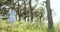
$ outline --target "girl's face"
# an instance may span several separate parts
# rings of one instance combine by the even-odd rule
[[[13,10],[12,7],[11,10]]]

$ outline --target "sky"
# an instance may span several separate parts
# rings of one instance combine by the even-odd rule
[[[60,0],[50,0],[50,5],[52,10],[53,9],[55,11],[56,15],[53,16],[53,21],[54,23],[58,23],[60,20]],[[40,3],[45,0],[39,0],[39,4]],[[53,14],[54,14],[54,13],[53,12]]]
[[[53,18],[54,23],[56,23],[60,21],[59,18],[60,20],[60,0],[52,0],[50,1],[51,5],[51,9],[55,9],[53,10],[57,13],[56,14]]]

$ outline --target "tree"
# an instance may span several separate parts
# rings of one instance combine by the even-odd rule
[[[31,16],[31,20],[33,23],[33,11],[31,5],[31,0],[29,2],[30,10]]]
[[[27,15],[25,14],[27,14],[26,9],[26,0],[24,0],[24,11],[25,9],[24,13],[25,17],[24,18],[26,22],[26,20]]]
[[[44,18],[45,11],[44,8],[45,8],[43,4],[44,3],[41,3],[40,12],[40,23],[42,20],[42,18]]]
[[[48,23],[48,30],[49,28],[48,32],[54,32],[53,27],[53,22],[52,15],[52,11],[50,7],[50,0],[46,0],[46,5],[47,11]]]
[[[21,13],[20,15],[21,12],[19,8],[20,7],[19,2],[19,0],[18,1],[18,11],[19,21],[21,20]]]

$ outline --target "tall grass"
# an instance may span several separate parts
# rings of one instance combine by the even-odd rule
[[[13,27],[10,27],[11,22],[10,24],[9,21],[5,20],[0,20],[0,32],[47,32],[47,25],[43,23],[44,24],[37,23],[33,23],[29,22],[25,23],[25,21],[15,21],[17,22],[13,23]],[[55,25],[54,27],[54,31],[56,32],[60,32],[60,25],[59,27]]]

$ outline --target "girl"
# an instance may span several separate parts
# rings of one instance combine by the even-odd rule
[[[14,8],[10,8],[12,9],[9,11],[9,20],[12,24],[13,23],[16,21],[16,11],[15,13]]]

